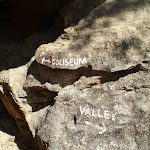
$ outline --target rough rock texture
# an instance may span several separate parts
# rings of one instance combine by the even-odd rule
[[[130,75],[115,82],[106,83],[100,86],[98,85],[90,86],[90,88],[86,85],[82,89],[78,86],[79,82],[83,82],[83,78],[73,84],[75,85],[66,86],[63,90],[62,89],[59,93],[55,100],[56,100],[54,107],[49,107],[48,112],[49,112],[44,122],[40,127],[37,133],[45,141],[49,144],[49,149],[89,149],[129,149],[127,150],[136,149],[144,149],[149,150],[149,126],[150,128],[149,120],[150,100],[149,102],[150,92],[149,86],[150,80],[148,73],[139,72],[132,75]]]
[[[28,150],[32,149],[31,144],[26,141],[25,141],[21,135],[19,130],[15,121],[8,113],[1,100],[0,103],[0,149],[3,150],[20,150],[18,149],[24,150]]]
[[[88,149],[105,150],[149,150],[150,146],[150,52],[150,13],[150,0],[110,0],[98,2],[94,0],[92,1],[82,1],[81,6],[78,0],[75,12],[81,13],[81,8],[86,8],[85,14],[83,19],[77,17],[77,20],[81,19],[78,24],[65,29],[65,34],[63,34],[53,43],[46,44],[42,45],[36,50],[35,54],[27,64],[14,69],[5,70],[0,73],[0,96],[9,113],[14,117],[19,128],[23,136],[29,139],[34,146],[34,149],[63,150],[84,150]],[[75,14],[67,13],[75,9],[67,7],[63,15],[68,22],[66,24],[72,24],[70,18]]]

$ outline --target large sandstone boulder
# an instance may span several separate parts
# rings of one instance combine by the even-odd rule
[[[0,73],[0,78],[1,88],[0,96],[9,113],[14,117],[23,136],[29,139],[34,144],[34,149],[63,150],[84,150],[88,149],[105,150],[114,150],[118,149],[125,150],[148,150],[150,146],[150,141],[149,137],[150,131],[150,72],[150,32],[149,28],[150,18],[150,4],[149,0],[126,0],[121,1],[115,0],[100,1],[92,0],[94,1],[82,1],[81,5],[77,0],[77,6],[69,4],[63,15],[67,21],[67,25],[72,23],[71,16],[75,16],[66,12],[77,11],[83,9],[93,10],[90,13],[85,11],[84,18],[77,17],[77,20],[81,19],[77,24],[65,29],[65,33],[60,36],[54,43],[44,44],[39,47],[32,58],[26,65],[13,69],[5,70]]]

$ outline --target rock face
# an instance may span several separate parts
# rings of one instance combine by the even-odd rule
[[[73,4],[68,5],[62,14],[65,18],[67,27],[73,21],[69,19],[75,15],[68,12],[80,12],[82,8],[88,10],[84,12],[83,19],[77,17],[76,20],[80,20],[77,25],[64,29],[65,33],[60,36],[54,43],[44,44],[39,47],[30,61],[25,65],[13,69],[5,70],[0,73],[0,96],[9,113],[14,117],[23,136],[29,139],[34,146],[34,149],[63,150],[84,150],[88,149],[105,150],[114,150],[118,149],[125,150],[149,150],[150,146],[150,70],[150,16],[150,0],[127,0],[120,1],[114,0],[110,0],[98,2],[97,0],[90,1],[77,1]]]
[[[0,102],[0,131],[1,129],[0,134],[0,149],[3,150],[19,150],[19,149],[23,150],[27,150],[32,149],[31,143],[28,143],[28,142],[24,140],[20,133],[19,129],[18,129],[15,121],[8,113],[1,100]]]

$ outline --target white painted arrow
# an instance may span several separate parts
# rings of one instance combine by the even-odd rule
[[[99,124],[94,124],[88,121],[85,121],[85,124],[98,129],[99,131],[100,129],[99,134],[104,134],[102,133],[106,132],[106,127],[104,123],[102,121],[102,126],[97,125]]]

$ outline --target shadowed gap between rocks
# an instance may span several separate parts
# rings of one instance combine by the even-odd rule
[[[35,61],[34,61],[30,67],[28,71],[28,75],[33,75],[36,80],[37,80],[42,84],[46,83],[47,82],[53,85],[54,84],[58,84],[62,87],[73,84],[76,81],[82,76],[90,77],[93,76],[100,76],[102,77],[101,81],[102,80],[104,83],[105,78],[111,76],[111,72],[102,71],[92,70],[92,68],[91,66],[85,67],[81,67],[75,70],[59,69],[53,69],[46,66],[40,64]],[[103,80],[103,76],[104,78]]]
[[[116,81],[120,79],[122,77],[124,77],[130,74],[135,73],[141,71],[147,71],[147,69],[146,69],[140,64],[137,65],[129,68],[130,69],[118,71],[114,72],[112,72],[112,77],[109,79],[104,81],[106,82],[103,83],[111,81]]]
[[[103,71],[92,70],[92,68],[91,66],[85,67],[81,67],[75,70],[59,69],[53,69],[46,66],[40,64],[35,61],[34,61],[32,65],[30,67],[28,71],[28,75],[33,75],[35,79],[39,81],[42,85],[43,84],[47,82],[53,85],[54,84],[58,84],[62,87],[73,84],[74,82],[79,80],[80,77],[84,76],[86,77],[99,76],[100,82],[101,84],[112,81],[116,81],[120,78],[128,75],[129,74],[136,73],[136,72],[144,70],[144,68],[139,64],[128,69],[115,72],[111,72]]]
[[[27,149],[21,149],[24,150],[39,150],[37,149],[42,150],[45,150],[45,148],[41,142],[41,141],[34,141],[37,140],[37,138],[34,140],[32,136],[32,134],[30,130],[27,122],[26,121],[25,117],[23,113],[20,109],[19,107],[14,101],[10,93],[11,93],[11,89],[7,84],[3,84],[3,89],[4,93],[0,92],[0,96],[2,101],[3,102],[5,107],[10,115],[14,118],[18,127],[20,131],[22,136],[26,142],[28,144]],[[39,148],[40,146],[40,149]]]
[[[0,1],[0,32],[1,34],[0,43],[11,43],[20,41],[24,39],[31,34],[41,30],[48,29],[54,22],[57,17],[59,17],[59,10],[65,6],[68,2],[73,1],[71,0],[63,0],[65,1],[58,0],[52,1],[54,0],[46,0],[42,1],[38,0],[32,0],[28,1],[24,0],[2,0],[4,1]]]
[[[0,1],[0,36],[1,34],[0,41],[0,71],[18,67],[24,65],[30,61],[34,54],[36,49],[42,44],[46,44],[52,42],[53,42],[65,31],[63,31],[65,27],[64,22],[64,18],[61,17],[59,13],[60,9],[61,9],[72,0],[68,0],[60,1],[61,0],[51,1],[47,0],[41,1],[37,0],[39,1],[34,0],[28,1],[22,0],[24,1],[14,0],[2,0],[4,1]]]
[[[50,91],[47,89],[45,89],[41,87],[30,87],[26,89],[25,90],[28,96],[26,97],[22,97],[25,98],[26,98],[28,103],[32,108],[33,113],[34,112],[39,110],[49,105],[52,106],[53,106],[55,102],[54,98],[57,96],[57,92]]]
[[[7,111],[1,99],[0,100],[0,109],[1,107],[0,112],[0,131],[4,132],[5,133],[10,135],[11,136],[15,136],[14,143],[16,143],[19,149],[22,150],[27,150],[31,149],[30,145],[31,144],[26,141],[26,139],[25,141],[22,137],[19,129],[17,125],[15,120],[10,115]]]

